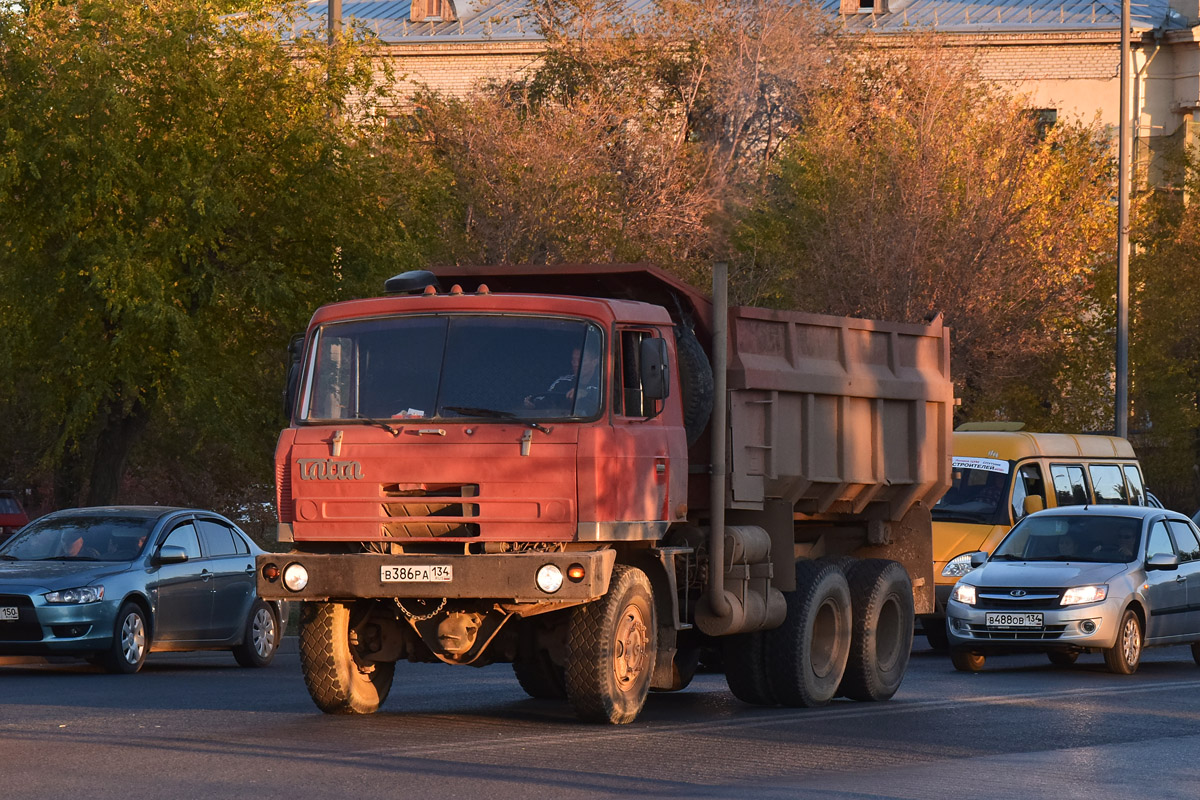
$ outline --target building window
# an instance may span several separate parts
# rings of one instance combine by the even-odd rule
[[[840,0],[840,13],[845,15],[856,14],[878,14],[887,12],[887,0]]]
[[[455,21],[457,17],[452,0],[412,0],[409,18],[411,22],[432,22]]]
[[[1044,108],[1042,109],[1031,109],[1027,112],[1035,124],[1036,134],[1039,139],[1045,139],[1049,132],[1057,124],[1057,109],[1051,108]]]

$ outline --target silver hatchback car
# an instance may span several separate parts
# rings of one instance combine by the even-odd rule
[[[1126,675],[1137,670],[1144,647],[1192,643],[1192,655],[1200,664],[1200,531],[1188,517],[1162,508],[1109,505],[1055,508],[1031,514],[1014,527],[989,558],[983,552],[972,555],[976,568],[957,582],[947,606],[947,630],[954,666],[961,671],[980,671],[988,653],[1041,650],[1057,665],[1070,665],[1081,652],[1102,652],[1109,670]]]

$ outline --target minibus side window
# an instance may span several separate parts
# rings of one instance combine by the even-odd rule
[[[1082,466],[1056,464],[1051,466],[1051,473],[1055,491],[1057,505],[1061,506],[1078,505],[1085,505],[1091,502]]]
[[[1147,505],[1144,488],[1139,469],[1137,465],[1128,464],[1123,467],[1124,472],[1130,491],[1130,503],[1136,505]]]
[[[1025,516],[1024,502],[1027,497],[1036,496],[1041,498],[1043,508],[1046,508],[1045,486],[1040,467],[1036,464],[1026,464],[1021,466],[1014,481],[1011,504],[1014,521],[1018,521]]]
[[[1098,465],[1094,464],[1089,466],[1089,471],[1098,504],[1127,504],[1129,500],[1124,478],[1120,467],[1116,465]]]

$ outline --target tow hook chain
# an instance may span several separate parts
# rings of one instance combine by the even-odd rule
[[[443,610],[446,604],[448,598],[442,598],[440,604],[432,611],[423,615],[416,615],[409,611],[403,604],[400,598],[394,598],[394,602],[409,621],[414,622],[422,622],[431,619]]]

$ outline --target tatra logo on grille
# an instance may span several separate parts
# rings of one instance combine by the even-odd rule
[[[363,478],[363,471],[360,463],[356,461],[336,461],[332,459],[301,458],[297,460],[301,480],[357,480]]]
[[[1018,589],[1008,592],[1013,597],[1023,597],[1027,595],[1027,593],[1025,590]]]

